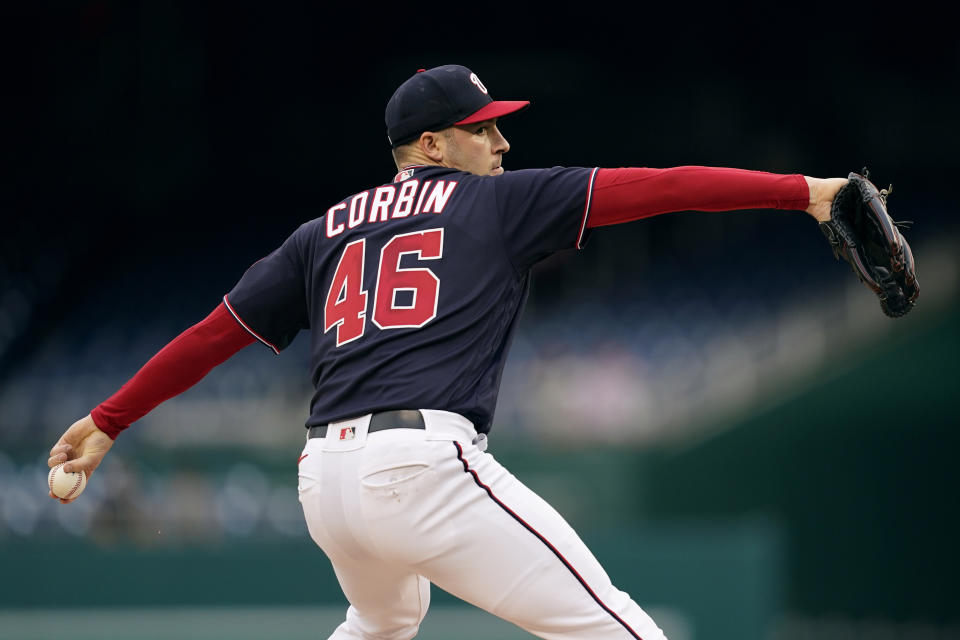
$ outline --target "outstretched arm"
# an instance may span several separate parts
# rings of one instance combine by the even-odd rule
[[[804,210],[820,222],[829,219],[831,202],[836,193],[847,180],[842,178],[818,179],[795,174],[787,175],[720,167],[682,166],[666,169],[638,168],[601,169],[597,172],[587,226],[594,227],[616,224],[669,212],[686,210],[717,211],[764,208]]]
[[[162,402],[192,387],[212,369],[252,342],[254,338],[239,324],[221,303],[208,317],[181,334],[157,353],[115,394],[95,408],[91,413],[68,428],[51,450],[47,465],[51,467],[65,461],[64,470],[70,472],[84,470],[89,477],[98,466],[120,432]],[[73,501],[60,499],[64,504]]]

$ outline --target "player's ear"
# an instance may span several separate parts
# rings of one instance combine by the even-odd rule
[[[436,132],[426,131],[421,134],[417,144],[426,156],[435,162],[442,162],[444,155],[444,146],[443,148],[444,139],[442,135]]]

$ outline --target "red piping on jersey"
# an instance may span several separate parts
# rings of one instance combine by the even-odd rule
[[[583,217],[577,239],[576,246],[577,249],[581,249],[583,244],[583,237],[587,227],[587,221],[590,214],[596,177],[598,173],[598,168],[594,168],[590,175]]]
[[[226,360],[241,349],[255,341],[234,319],[221,303],[207,318],[182,333],[157,353],[117,392],[91,411],[91,417],[98,428],[113,439],[124,429],[164,401],[188,389],[199,381],[212,369]]]
[[[223,301],[230,314],[249,334],[259,341],[273,350],[275,354],[279,355],[280,351],[276,346],[252,330],[239,316],[230,304],[226,294]]]
[[[717,211],[764,208],[805,210],[809,203],[809,188],[803,176],[798,174],[787,175],[728,168],[692,166],[682,166],[666,169],[636,168],[598,169],[593,189],[593,200],[587,225],[591,228],[621,223],[669,212],[690,210]]]
[[[457,458],[462,464],[465,472],[471,475],[475,483],[486,492],[489,497],[503,510],[544,544],[560,561],[571,573],[600,607],[609,614],[636,640],[642,640],[641,636],[630,627],[628,623],[615,613],[610,607],[605,604],[558,549],[531,525],[527,522],[498,498],[494,494],[491,488],[480,480],[476,471],[470,468],[463,454],[463,450],[459,442],[453,441],[457,451]]]

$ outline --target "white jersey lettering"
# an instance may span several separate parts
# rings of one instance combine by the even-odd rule
[[[423,209],[424,213],[434,212],[432,213],[440,214],[457,185],[457,181],[451,181],[448,185],[442,180],[438,180],[432,191],[427,199]]]
[[[344,225],[342,222],[334,226],[334,215],[336,211],[343,209],[346,207],[345,203],[341,203],[329,209],[326,215],[326,233],[328,238],[331,238],[342,233],[344,229]]]
[[[364,221],[369,193],[365,191],[354,196],[351,201],[348,222],[348,227],[352,229],[358,226]]]
[[[423,185],[423,187],[420,192],[415,211],[414,210],[414,215],[418,215],[421,211],[421,207],[425,196],[429,188],[433,181],[427,180]]]
[[[397,218],[406,217],[410,214],[413,207],[413,201],[419,182],[416,180],[408,180],[401,185],[391,218]]]
[[[376,189],[374,195],[368,222],[371,223],[378,221],[382,222],[388,220],[389,210],[389,206],[393,201],[396,191],[393,186],[387,185]]]

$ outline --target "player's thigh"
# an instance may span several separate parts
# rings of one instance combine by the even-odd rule
[[[556,510],[515,478],[490,456],[470,447],[451,448],[452,462],[459,466],[457,502],[450,505],[449,516],[459,531],[459,544],[452,546],[444,556],[423,563],[418,569],[438,586],[543,638],[595,640],[641,638],[645,640],[661,640],[663,635],[646,613],[625,593],[614,587],[605,571],[577,534]]]
[[[373,561],[339,560],[331,559],[336,576],[350,605],[346,620],[332,638],[374,638],[386,640],[414,638],[428,608],[430,600],[430,584],[428,580],[406,569],[392,567]]]
[[[346,620],[336,631],[332,638],[357,638],[402,639],[414,637],[429,605],[429,582],[408,567],[391,563],[372,551],[368,537],[358,535],[363,526],[351,521],[351,505],[358,504],[356,473],[360,452],[330,454],[321,450],[316,440],[309,442],[301,457],[299,472],[299,496],[311,537],[327,556],[350,606]]]

